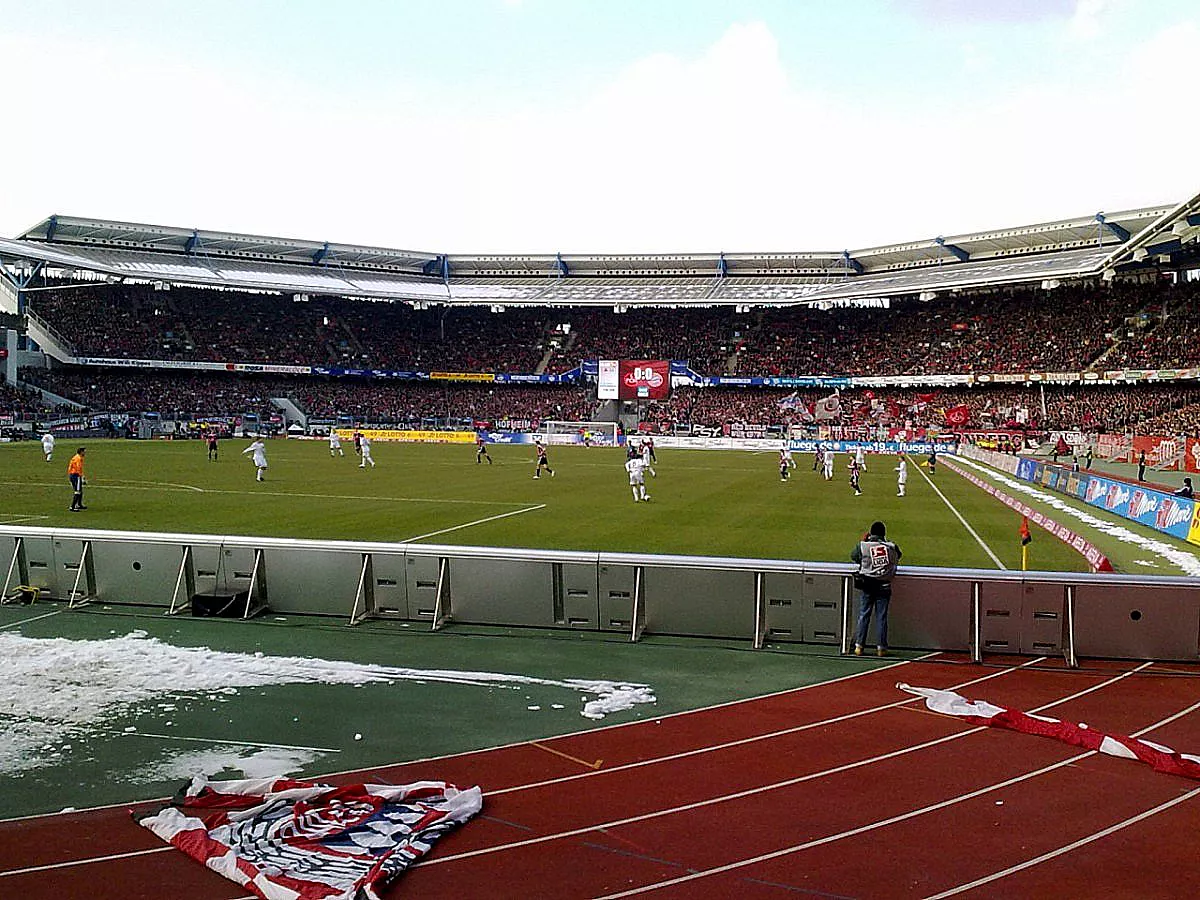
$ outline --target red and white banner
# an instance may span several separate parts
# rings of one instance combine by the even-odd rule
[[[665,360],[619,360],[618,399],[666,399],[670,394],[670,362]]]
[[[955,406],[950,407],[945,410],[945,420],[948,425],[955,426],[961,426],[967,424],[970,418],[970,408],[965,404],[960,404]]]
[[[1048,717],[1005,708],[983,701],[970,701],[951,691],[911,686],[898,682],[897,688],[925,699],[926,707],[932,711],[961,718],[971,724],[1008,729],[1021,733],[1052,738],[1068,744],[1111,756],[1141,761],[1157,771],[1200,781],[1200,756],[1178,752],[1166,746],[1125,735],[1104,733],[1085,724],[1072,724]]]
[[[816,421],[827,421],[835,419],[840,415],[841,409],[840,393],[836,391],[834,393],[826,397],[816,401],[814,408],[814,417]]]
[[[340,787],[282,778],[210,782],[197,775],[171,805],[138,823],[214,871],[266,900],[377,900],[385,886],[426,853],[440,836],[480,812],[483,797],[478,786],[464,791],[442,782],[422,782],[406,785],[357,784]]]

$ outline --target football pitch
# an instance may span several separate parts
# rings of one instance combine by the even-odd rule
[[[811,457],[799,457],[788,482],[780,482],[776,452],[658,450],[657,477],[646,476],[650,502],[633,502],[621,448],[550,447],[554,475],[533,479],[534,455],[529,446],[492,445],[493,464],[476,464],[473,445],[374,444],[375,468],[362,469],[350,446],[343,457],[331,458],[325,442],[280,440],[268,443],[268,478],[259,484],[243,440],[222,441],[217,462],[208,461],[204,444],[190,441],[88,441],[86,512],[69,513],[70,491],[64,470],[76,443],[63,439],[48,463],[34,442],[0,446],[0,524],[322,539],[385,541],[834,561],[845,561],[858,538],[876,518],[885,522],[909,565],[1020,569],[1021,561],[1018,515],[943,466],[932,477],[922,459],[910,458],[907,497],[897,497],[894,456],[869,457],[859,497],[849,488],[846,455],[839,455],[834,479],[828,482],[811,469]],[[1166,560],[1147,567],[1146,551],[1071,523],[1108,554],[1120,571],[1178,575]],[[1087,565],[1080,555],[1036,529],[1029,568],[1054,571],[1084,571]]]

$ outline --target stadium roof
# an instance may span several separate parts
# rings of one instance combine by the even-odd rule
[[[97,273],[111,278],[228,288],[397,300],[419,303],[517,305],[591,305],[834,304],[1006,284],[1032,283],[1090,276],[1179,254],[1200,235],[1200,195],[1175,206],[1150,207],[974,233],[943,236],[859,250],[776,253],[452,255],[58,216],[49,217],[15,239],[0,239],[0,262],[14,282],[40,266],[60,271]]]

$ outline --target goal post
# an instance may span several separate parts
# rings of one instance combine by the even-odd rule
[[[542,421],[536,433],[541,440],[548,444],[565,445],[618,446],[618,428],[616,422],[574,421],[555,421]]]

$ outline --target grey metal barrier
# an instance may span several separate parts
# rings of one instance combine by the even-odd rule
[[[263,611],[343,617],[351,626],[373,617],[428,622],[434,630],[452,623],[570,629],[624,634],[633,642],[652,634],[743,640],[756,649],[770,643],[804,643],[849,650],[857,604],[850,563],[363,542],[0,526],[0,572],[6,573],[0,595],[6,603],[40,594],[78,606],[95,601],[155,608],[166,614],[201,611],[247,618]],[[895,648],[960,651],[981,662],[988,654],[1061,655],[1072,665],[1087,657],[1200,661],[1200,578],[1003,571],[904,566],[895,578],[890,614],[890,643]]]

